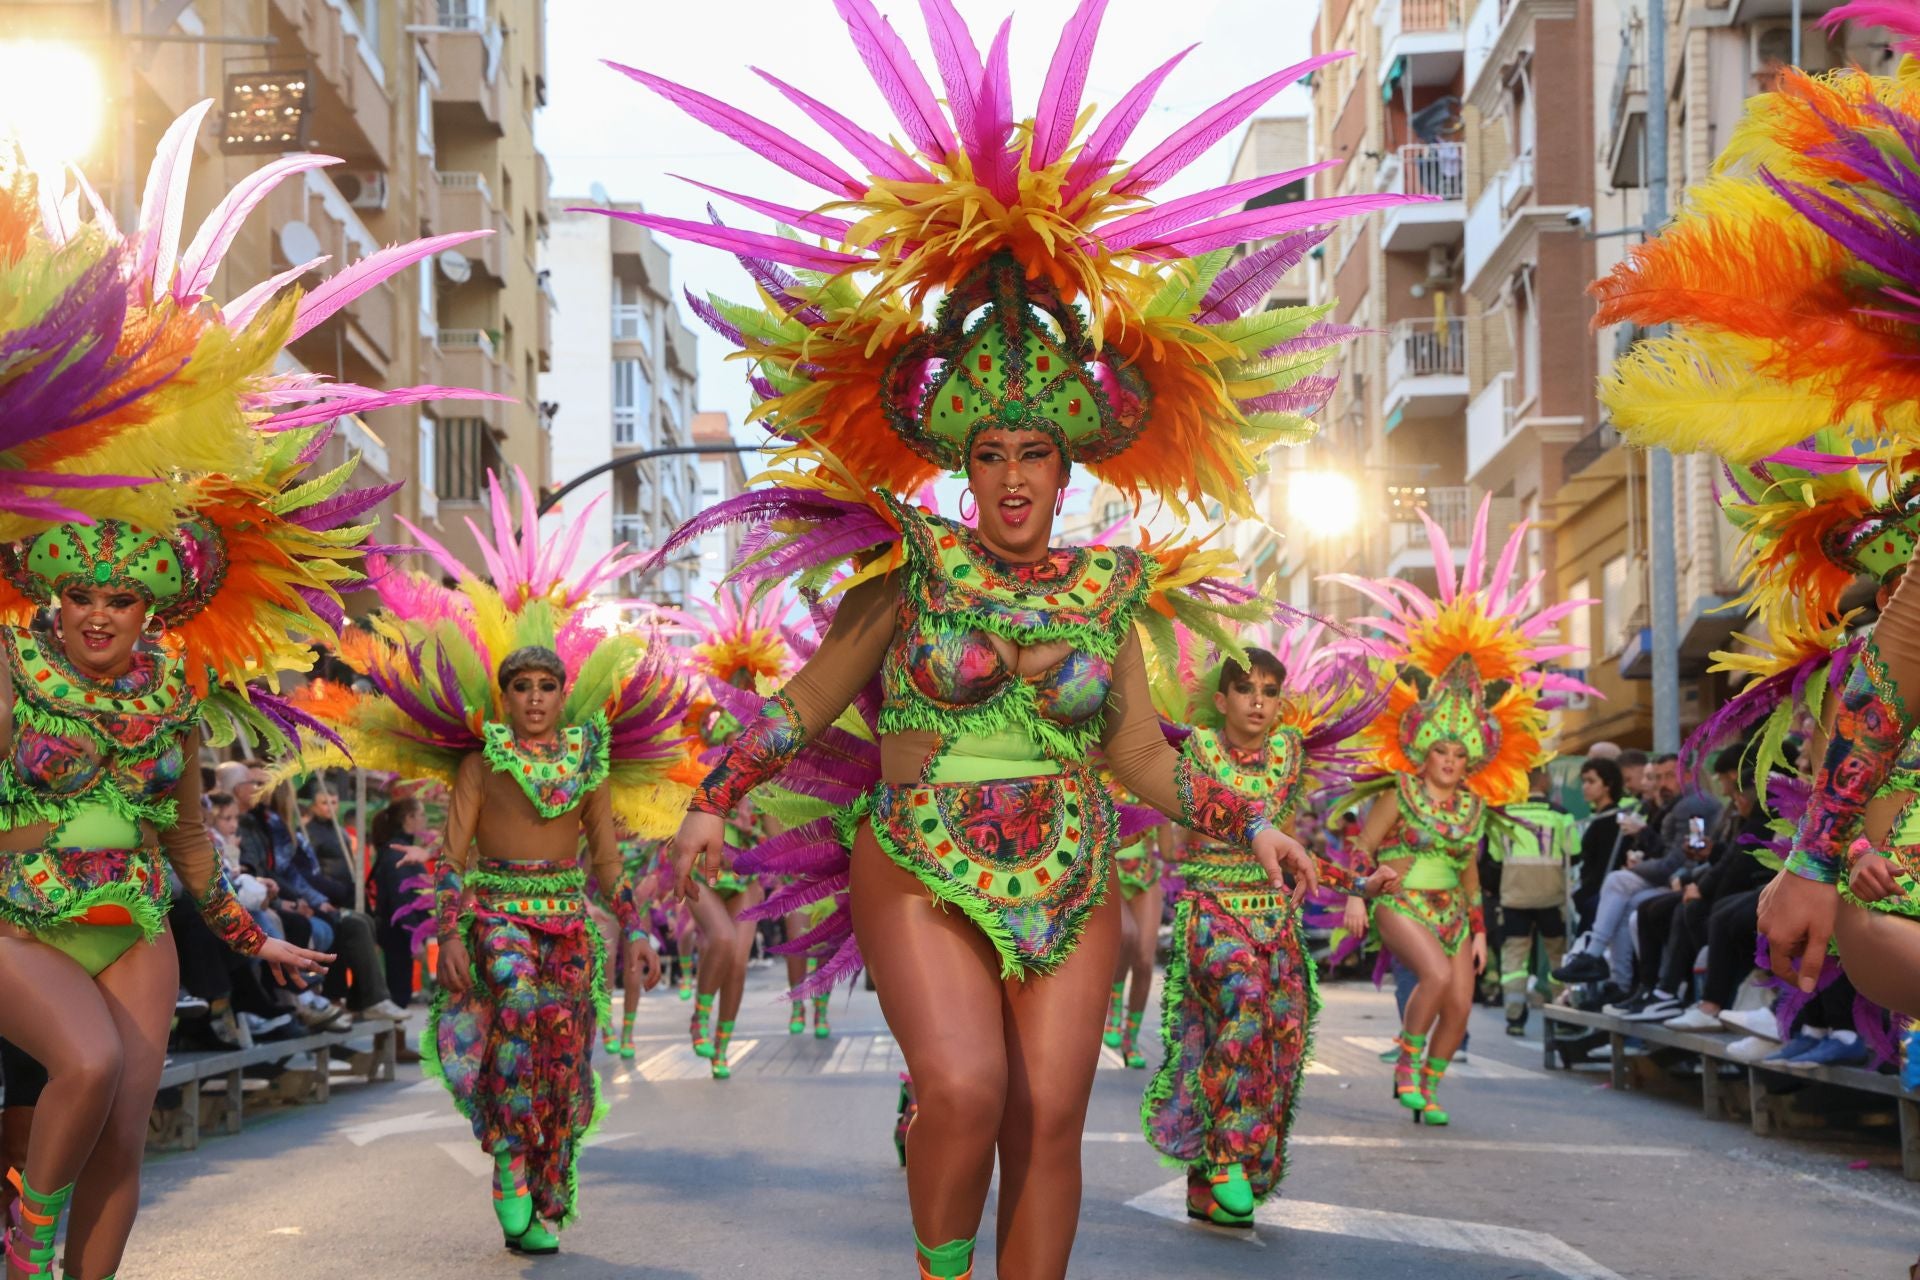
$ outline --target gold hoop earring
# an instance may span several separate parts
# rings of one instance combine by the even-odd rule
[[[151,640],[157,641],[165,635],[167,628],[164,618],[157,614],[149,614],[142,629],[144,634]]]
[[[978,514],[977,500],[970,487],[964,489],[958,505],[960,517],[964,521],[974,520]],[[971,503],[972,510],[968,510]]]

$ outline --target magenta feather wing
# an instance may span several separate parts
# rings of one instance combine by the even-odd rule
[[[1018,195],[1017,169],[1018,157],[1010,145],[1010,135],[1014,129],[1009,61],[1011,18],[1007,18],[997,31],[988,56],[981,92],[980,129],[989,140],[985,145],[985,171],[980,177],[988,190],[1004,203],[1011,203]]]
[[[872,260],[855,255],[818,247],[772,235],[631,211],[589,207],[569,208],[566,212],[589,212],[624,221],[677,238],[738,254],[745,253],[793,267],[836,274],[871,264]]]
[[[1115,189],[1127,193],[1142,194],[1155,189],[1180,172],[1287,86],[1330,63],[1352,56],[1351,51],[1328,51],[1274,73],[1225,98],[1176,131],[1136,163]]]
[[[1106,175],[1118,160],[1120,153],[1150,106],[1155,94],[1173,70],[1198,45],[1190,45],[1171,57],[1127,92],[1094,130],[1084,148],[1069,169],[1062,197],[1070,199]]]
[[[399,272],[444,250],[495,233],[491,230],[474,230],[440,235],[388,247],[333,275],[302,298],[298,305],[290,339],[301,337],[355,299]]]
[[[754,67],[757,74],[830,134],[874,175],[916,182],[933,182],[933,175],[909,156],[861,127],[844,115],[766,71]]]
[[[176,298],[189,299],[205,293],[246,217],[287,177],[342,162],[337,157],[312,154],[285,156],[253,172],[235,186],[202,223],[181,259],[173,291]]]
[[[1112,249],[1154,239],[1185,228],[1202,219],[1288,184],[1336,166],[1341,161],[1327,160],[1291,171],[1244,180],[1161,203],[1151,208],[1116,220],[1101,227],[1097,235]]]
[[[1227,248],[1347,217],[1415,203],[1427,203],[1430,198],[1389,193],[1368,193],[1259,208],[1228,215],[1184,229],[1156,242],[1146,242],[1125,246],[1142,257],[1191,257],[1220,248]]]
[[[764,200],[708,184],[682,175],[671,174],[681,181],[760,213],[782,223],[843,242],[853,227],[852,223],[795,207]],[[709,205],[710,218],[713,213]]]
[[[214,103],[209,97],[193,105],[173,121],[163,135],[148,173],[139,215],[137,247],[133,271],[135,281],[150,285],[149,297],[157,298],[165,292],[174,272],[194,148],[194,138],[200,124]]]
[[[875,83],[910,140],[926,155],[943,159],[955,154],[956,140],[921,69],[889,22],[881,16],[870,0],[833,0],[835,9],[845,21],[856,48]]]
[[[221,308],[223,319],[233,329],[244,328],[272,296],[288,284],[329,261],[332,255],[322,255],[276,274],[250,288]]]
[[[1314,228],[1292,233],[1270,245],[1250,253],[1221,272],[1203,299],[1196,320],[1202,324],[1216,323],[1240,317],[1261,304],[1274,284],[1331,234],[1331,228]]]
[[[744,146],[788,172],[839,197],[859,195],[864,186],[822,154],[750,114],[699,92],[652,74],[608,60],[602,60],[614,70],[655,91],[690,116]]]
[[[1082,0],[1062,29],[1037,105],[1028,167],[1037,172],[1052,164],[1062,156],[1071,142],[1099,29],[1108,0]]]
[[[933,50],[935,65],[947,95],[947,103],[961,146],[973,160],[976,171],[983,167],[984,140],[977,127],[981,87],[984,76],[984,65],[970,29],[950,0],[919,0]]]
[[[259,429],[270,431],[291,430],[330,421],[348,414],[364,414],[384,408],[442,399],[510,401],[515,398],[509,395],[464,388],[427,385],[333,398],[271,416],[258,423]]]

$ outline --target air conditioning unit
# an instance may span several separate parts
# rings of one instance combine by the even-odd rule
[[[355,171],[349,170],[334,174],[334,181],[343,196],[353,208],[378,211],[386,209],[388,201],[388,174],[378,171]]]
[[[1792,64],[1793,40],[1793,23],[1789,20],[1755,22],[1750,29],[1750,65],[1755,74],[1762,74],[1773,68]],[[1843,53],[1832,44],[1816,22],[1804,22],[1801,32],[1800,68],[1809,72],[1825,72],[1842,65]]]
[[[1452,283],[1456,276],[1453,251],[1446,245],[1432,245],[1428,250],[1426,283],[1430,286]]]

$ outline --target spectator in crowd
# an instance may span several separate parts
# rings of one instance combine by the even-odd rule
[[[270,899],[277,896],[278,888],[271,880],[257,877],[242,866],[238,833],[241,809],[236,798],[231,792],[217,790],[207,794],[207,830],[233,885],[236,898],[260,927],[271,937],[286,937],[278,915],[268,907]]]
[[[1544,951],[1548,971],[1559,964],[1567,936],[1568,867],[1577,846],[1573,817],[1549,802],[1547,773],[1536,768],[1530,776],[1529,800],[1507,808],[1507,816],[1515,821],[1499,843],[1498,858],[1482,855],[1482,889],[1496,905],[1500,940],[1499,981],[1503,994],[1509,1036],[1523,1036],[1529,1013],[1527,993],[1536,947]]]
[[[1613,867],[1617,853],[1625,837],[1621,827],[1621,804],[1624,782],[1622,767],[1615,760],[1590,755],[1583,763],[1580,776],[1583,798],[1591,813],[1581,832],[1578,877],[1573,896],[1577,931],[1584,932],[1591,927],[1603,879]]]
[[[1619,797],[1622,808],[1628,812],[1644,815],[1650,805],[1650,795],[1654,788],[1654,775],[1648,753],[1635,749],[1621,751],[1616,761],[1622,773],[1622,788]]]
[[[302,829],[313,850],[316,862],[329,898],[337,908],[346,909],[354,905],[354,886],[357,873],[354,863],[354,843],[351,833],[340,821],[338,794],[323,782],[318,782],[312,791]]]
[[[1593,923],[1552,976],[1565,983],[1611,982],[1611,999],[1624,999],[1631,993],[1633,972],[1633,910],[1668,889],[1669,880],[1688,862],[1689,835],[1694,818],[1705,824],[1718,818],[1720,805],[1710,797],[1681,788],[1677,755],[1663,754],[1650,763],[1648,794],[1654,807],[1627,849],[1623,867],[1612,871],[1603,879]]]
[[[394,913],[412,899],[431,896],[431,889],[408,891],[401,887],[407,880],[421,873],[431,859],[424,805],[414,797],[402,797],[394,800],[374,816],[368,838],[375,851],[371,905],[391,999],[403,1009],[409,1004],[413,991],[413,963],[412,930],[393,921]]]
[[[326,976],[321,1003],[329,1006],[326,1014],[309,1000],[301,999],[302,1019],[312,1025],[342,1021],[337,1003],[344,996],[350,1013],[402,1021],[407,1013],[391,1001],[370,918],[357,912],[340,909],[326,891],[313,851],[297,824],[292,789],[286,781],[272,787],[269,767],[264,761],[248,761],[248,779],[235,794],[243,809],[240,825],[242,860],[256,875],[268,875],[281,889],[277,906],[290,941],[307,932],[316,945],[339,955],[339,962]]]
[[[1592,744],[1587,750],[1587,760],[1600,759],[1618,763],[1622,750],[1619,745],[1610,741],[1600,741]]]

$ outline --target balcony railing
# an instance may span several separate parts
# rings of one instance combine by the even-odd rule
[[[1563,474],[1569,480],[1584,471],[1621,444],[1621,438],[1617,430],[1609,423],[1602,423],[1582,439],[1569,447],[1563,458]]]
[[[1406,144],[1399,149],[1399,191],[1404,194],[1436,197],[1443,200],[1460,200],[1464,198],[1464,176],[1463,147],[1457,143]]]
[[[1462,29],[1464,20],[1464,0],[1398,0],[1400,31],[1407,33],[1427,33],[1456,31]]]
[[[612,518],[612,532],[614,543],[626,543],[631,549],[644,549],[649,546],[648,535],[648,517],[637,513],[615,513]]]
[[[491,359],[496,355],[495,345],[488,331],[477,329],[453,329],[443,328],[438,331],[437,343],[441,350],[449,352],[477,349]]]
[[[1402,320],[1392,326],[1386,364],[1386,384],[1390,387],[1409,377],[1430,376],[1462,376],[1465,372],[1465,325],[1460,319],[1450,320],[1443,329],[1435,319]]]
[[[446,29],[480,31],[485,29],[487,21],[486,0],[438,0],[438,25]]]
[[[642,442],[641,413],[637,406],[620,406],[616,405],[613,410],[613,435],[614,443],[620,445],[637,445]]]
[[[436,174],[439,185],[444,188],[467,190],[477,190],[487,205],[491,207],[493,203],[490,187],[484,173],[473,171],[441,171]]]

